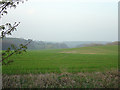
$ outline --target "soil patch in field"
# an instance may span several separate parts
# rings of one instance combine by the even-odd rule
[[[97,54],[95,53],[79,53],[82,54]]]
[[[96,53],[82,53],[75,51],[65,51],[63,52],[59,52],[62,53],[74,53],[85,54],[98,54]]]
[[[76,51],[62,51],[64,52],[59,52],[62,53],[79,53]]]

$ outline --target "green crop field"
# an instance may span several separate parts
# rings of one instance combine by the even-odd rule
[[[45,50],[38,50],[26,51],[28,52],[21,54],[23,55],[15,55],[10,58],[14,60],[14,62],[7,66],[3,66],[2,69],[3,74],[26,74],[33,73],[31,74],[49,73],[55,73],[68,72],[72,73],[83,72],[87,72],[102,71],[114,69],[117,69],[118,67],[118,46],[116,45],[112,45],[110,46],[103,46],[87,47],[77,48],[67,49],[63,49]]]

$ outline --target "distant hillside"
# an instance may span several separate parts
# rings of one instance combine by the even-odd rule
[[[67,53],[80,54],[113,54],[111,55],[119,53],[118,52],[118,46],[116,45],[101,45],[103,46],[98,46],[90,47],[92,46],[78,48],[73,48],[65,49],[62,51],[60,52],[63,53]]]
[[[107,43],[107,45],[120,45],[120,42],[116,41],[115,42]]]
[[[90,47],[98,46],[111,45],[118,45],[118,41],[114,41],[114,42],[102,43],[101,42],[97,43],[99,42],[95,43],[85,44],[79,45],[76,47],[87,47],[92,46]]]
[[[95,46],[95,44],[98,45],[104,45],[111,42],[107,41],[66,41],[68,42],[63,42],[70,48],[83,47],[89,46],[94,44]]]
[[[37,41],[33,41],[27,46],[29,50],[43,49],[55,49],[68,48],[68,46],[66,44],[62,43],[49,43],[51,42],[47,43],[49,42]],[[18,38],[4,38],[2,41],[2,50],[6,50],[7,48],[11,46],[11,44],[13,44],[17,47],[19,47],[20,44],[25,44],[29,41],[24,39]]]
[[[83,47],[96,46],[102,46],[107,44],[101,44],[91,43],[89,44],[84,44],[76,46],[78,47]]]

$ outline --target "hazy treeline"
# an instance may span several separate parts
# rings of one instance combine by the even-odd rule
[[[27,46],[28,50],[32,50],[35,49],[33,50],[42,49],[55,49],[68,48],[68,46],[66,44],[62,43],[53,43],[41,41],[33,41]],[[4,38],[2,41],[2,50],[6,50],[9,46],[10,48],[12,43],[13,44],[17,47],[21,44],[26,44],[29,40],[28,38],[28,40],[17,38]]]
[[[35,41],[31,40],[33,41],[28,45],[28,50],[36,50],[40,49],[38,50],[45,49],[55,49],[70,48],[76,48],[83,47],[92,46],[96,46],[111,45],[118,45],[118,41],[113,42],[107,41],[71,41],[56,43],[58,42],[51,42],[39,41]],[[24,44],[23,45],[27,43],[30,39],[27,40],[19,38],[5,38],[1,41],[3,42],[0,41],[1,44],[2,42],[2,50],[6,50],[9,46],[10,48],[12,43],[13,44],[17,47],[19,47],[20,44]]]

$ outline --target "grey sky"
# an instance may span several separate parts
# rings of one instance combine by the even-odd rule
[[[117,0],[28,0],[28,1],[24,3],[19,5],[16,9],[10,9],[7,15],[3,17],[2,21],[3,25],[6,22],[11,22],[20,21],[21,23],[18,28],[18,31],[13,33],[12,37],[22,38],[29,39],[47,41],[114,41],[118,40],[118,5]]]

